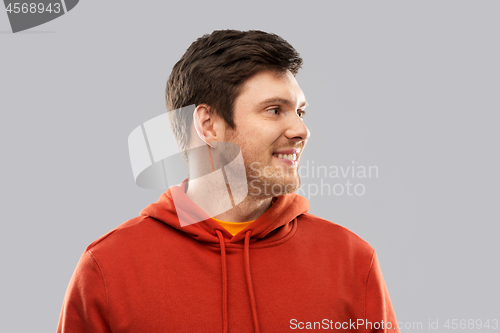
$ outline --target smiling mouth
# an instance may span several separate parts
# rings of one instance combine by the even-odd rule
[[[298,167],[298,154],[273,154],[273,158],[274,157],[281,163],[287,165],[287,167],[291,167],[295,168]]]
[[[277,154],[273,153],[272,155],[281,159],[284,159],[292,161],[296,161],[298,155],[296,154]]]

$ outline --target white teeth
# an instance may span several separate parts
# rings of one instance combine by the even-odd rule
[[[279,158],[286,159],[294,161],[297,160],[297,154],[272,154],[275,156]]]

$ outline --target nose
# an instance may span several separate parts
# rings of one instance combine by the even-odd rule
[[[306,141],[310,138],[310,132],[302,119],[295,113],[294,116],[292,113],[288,118],[287,127],[284,134],[289,140],[292,140],[297,142]]]

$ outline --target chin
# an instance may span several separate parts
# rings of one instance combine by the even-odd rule
[[[300,180],[298,177],[296,181],[293,181],[283,185],[282,187],[283,189],[282,194],[278,194],[280,195],[284,195],[288,194],[293,193],[299,189],[300,185]]]
[[[263,178],[252,178],[248,179],[249,189],[247,194],[259,197],[275,197],[293,193],[299,189],[300,185],[300,179],[298,176],[294,179],[274,178],[261,177]]]

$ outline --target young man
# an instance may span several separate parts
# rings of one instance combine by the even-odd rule
[[[68,287],[57,332],[282,332],[297,329],[335,329],[369,332],[399,332],[391,303],[374,250],[367,243],[345,228],[307,213],[309,206],[306,199],[294,193],[301,186],[297,168],[309,134],[304,121],[306,99],[294,76],[303,62],[296,50],[280,37],[265,32],[224,30],[203,36],[194,42],[173,69],[167,84],[166,97],[173,132],[187,162],[190,177],[179,186],[171,186],[157,202],[146,207],[140,214],[91,244],[83,254]],[[238,168],[235,156],[241,156],[244,179],[238,178]],[[172,112],[193,105],[187,113]]]

